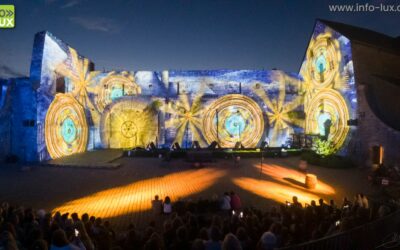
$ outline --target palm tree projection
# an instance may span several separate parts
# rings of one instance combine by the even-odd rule
[[[259,96],[267,107],[266,111],[266,115],[268,116],[269,123],[272,128],[272,136],[271,141],[274,141],[280,132],[294,125],[301,127],[305,126],[304,125],[304,119],[295,116],[293,111],[303,103],[303,96],[299,95],[295,97],[290,101],[286,103],[286,84],[292,85],[296,88],[299,86],[300,80],[289,77],[281,73],[275,73],[272,77],[273,81],[277,82],[278,86],[278,94],[276,99],[271,99],[267,92],[263,89],[261,84],[257,83],[253,85],[252,89],[255,94]]]
[[[99,71],[89,71],[89,59],[85,58],[80,59],[78,54],[75,49],[69,48],[70,55],[71,59],[71,64],[70,66],[65,63],[61,63],[56,69],[56,72],[68,78],[71,82],[73,86],[71,93],[74,98],[84,107],[89,109],[92,115],[93,119],[99,118],[99,113],[93,104],[89,96],[89,92],[94,93],[96,88],[91,86],[94,82],[95,77],[101,72]]]
[[[192,136],[193,141],[198,141],[201,146],[205,146],[206,143],[202,135],[202,122],[201,118],[202,114],[202,103],[201,103],[204,92],[204,85],[202,84],[199,91],[193,99],[192,103],[190,103],[189,95],[185,94],[179,95],[178,101],[174,103],[170,102],[165,108],[165,112],[171,114],[171,118],[166,122],[166,128],[176,128],[176,135],[173,143],[177,142],[181,145],[184,140],[185,136],[189,136],[189,129]]]

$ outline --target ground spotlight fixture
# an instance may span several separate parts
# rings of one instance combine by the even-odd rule
[[[220,148],[219,144],[215,141],[213,141],[208,147],[208,149],[213,150],[217,149],[215,148]]]
[[[180,144],[177,142],[175,142],[172,146],[171,148],[173,148],[171,149],[176,151],[177,150],[181,150]]]
[[[193,141],[191,148],[194,149],[201,149],[200,145],[198,141]]]

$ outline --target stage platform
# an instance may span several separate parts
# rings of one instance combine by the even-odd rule
[[[120,163],[116,162],[115,160],[123,156],[124,151],[119,149],[106,149],[108,150],[103,150],[89,151],[60,158],[51,160],[43,163],[44,166],[63,167],[88,168],[93,168],[114,169],[120,167]]]
[[[367,171],[356,168],[352,169],[332,169],[309,166],[309,172],[317,175],[319,183],[315,190],[308,190],[303,183],[305,175],[297,170],[300,161],[300,157],[274,158],[265,158],[262,167],[259,158],[243,158],[236,164],[230,159],[219,159],[200,168],[193,168],[193,164],[183,159],[174,159],[166,164],[158,158],[123,157],[112,161],[121,166],[111,171],[103,169],[83,168],[66,168],[33,166],[30,171],[19,171],[17,167],[9,166],[0,168],[0,194],[1,200],[7,200],[9,203],[53,211],[87,213],[104,218],[110,221],[116,229],[125,229],[131,222],[143,229],[153,217],[151,210],[151,200],[157,193],[162,199],[167,195],[171,197],[172,201],[205,198],[219,197],[226,191],[235,191],[241,197],[244,207],[252,206],[263,209],[291,199],[293,195],[299,196],[299,201],[309,203],[312,198],[316,200],[321,197],[328,202],[331,198],[340,203],[345,196],[351,199],[359,192],[368,194],[373,192],[367,180]],[[103,154],[90,154],[94,158]],[[93,159],[101,163],[100,159]],[[117,152],[111,155],[118,156]],[[88,155],[86,159],[92,159]],[[103,159],[112,159],[107,157]]]

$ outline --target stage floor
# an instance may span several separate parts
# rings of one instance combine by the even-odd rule
[[[239,166],[234,166],[232,160],[219,160],[199,169],[192,168],[190,164],[182,160],[174,160],[167,166],[156,158],[121,158],[115,161],[122,166],[116,169],[103,169],[51,167],[35,167],[30,171],[18,171],[16,167],[8,166],[0,168],[0,201],[5,200],[12,204],[22,205],[26,207],[31,206],[37,209],[43,208],[47,211],[76,212],[80,214],[85,212],[108,219],[117,229],[124,229],[131,221],[140,227],[146,226],[152,216],[150,211],[152,198],[157,194],[163,199],[168,194],[173,200],[184,199],[211,198],[215,195],[221,196],[224,191],[235,191],[241,198],[244,206],[251,206],[262,208],[289,200],[294,195],[299,196],[299,201],[309,203],[312,198],[316,200],[321,197],[327,201],[333,199],[340,204],[344,196],[351,198],[358,192],[368,194],[374,192],[367,181],[367,171],[358,169],[332,169],[309,166],[309,172],[317,175],[319,181],[316,190],[309,190],[304,187],[304,175],[296,170],[300,160],[298,157],[265,159],[261,170],[260,165],[260,159],[241,159]]]

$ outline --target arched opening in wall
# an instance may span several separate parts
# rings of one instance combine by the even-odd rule
[[[64,76],[60,75],[61,74],[56,74],[56,93],[65,93],[66,88],[65,87],[65,80]]]
[[[384,154],[384,149],[382,145],[373,145],[371,149],[372,154],[371,155],[372,164],[374,165],[378,165],[378,166],[383,164]]]

